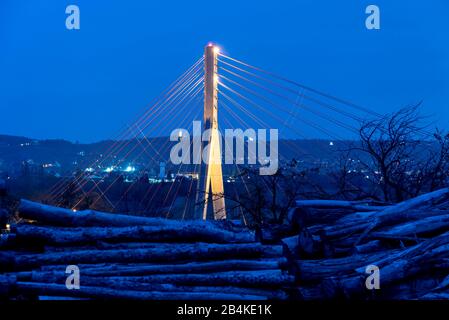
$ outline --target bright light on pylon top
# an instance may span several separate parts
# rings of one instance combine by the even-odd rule
[[[208,46],[209,47],[213,47],[213,49],[214,53],[218,54],[220,52],[220,48],[219,47],[212,43],[208,43],[207,47]]]

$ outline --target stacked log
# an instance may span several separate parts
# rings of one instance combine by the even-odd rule
[[[258,300],[271,299],[287,299],[295,278],[287,273],[282,245],[265,245],[257,242],[254,233],[231,221],[182,221],[89,211],[77,212],[22,200],[18,210],[23,221],[11,226],[4,248],[0,253],[0,294],[12,299],[23,297],[53,296],[82,299],[172,299],[182,300],[195,299]],[[80,288],[70,288],[66,284],[69,274],[65,271],[69,265],[79,268]]]
[[[287,237],[282,241],[289,251],[299,283],[299,290],[304,299],[343,298],[358,299],[449,299],[449,281],[446,277],[449,270],[449,189],[445,188],[394,205],[388,204],[339,201],[298,201],[296,208],[289,213],[290,224],[295,228],[295,235]],[[366,284],[373,272],[370,266],[375,266],[378,270],[380,290]]]

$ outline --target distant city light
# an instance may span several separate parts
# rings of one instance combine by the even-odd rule
[[[113,171],[114,171],[114,167],[110,166],[112,167],[107,167],[104,171],[107,173],[109,173]]]
[[[86,168],[85,171],[86,172],[92,172],[95,170],[93,168],[89,167],[90,168]]]
[[[123,171],[128,172],[134,172],[136,170],[135,167],[131,166],[129,166]]]
[[[330,141],[329,144],[330,146],[334,146],[334,142],[332,141]]]

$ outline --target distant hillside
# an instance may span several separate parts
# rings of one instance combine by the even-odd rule
[[[64,140],[40,140],[23,137],[0,135],[0,170],[7,171],[16,170],[23,161],[30,161],[35,164],[57,163],[66,170],[72,170],[76,168],[86,168],[96,160],[102,158],[112,150],[116,151],[104,162],[105,166],[109,163],[113,164],[118,159],[135,163],[148,164],[158,166],[160,161],[168,161],[170,149],[175,142],[170,142],[168,137],[162,137],[143,139],[136,139],[118,142],[110,140],[87,144],[74,143]],[[318,162],[331,163],[337,161],[340,154],[339,150],[347,149],[354,142],[346,141],[312,140],[279,140],[279,146],[280,160],[282,161],[294,158],[299,161],[303,161],[312,164]]]

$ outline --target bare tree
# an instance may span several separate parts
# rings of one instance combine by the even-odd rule
[[[278,170],[274,175],[260,175],[258,168],[250,167],[244,167],[236,177],[236,181],[241,181],[242,187],[239,193],[227,192],[223,195],[226,198],[231,210],[238,208],[243,214],[247,223],[253,227],[257,228],[268,223],[282,224],[287,216],[289,209],[295,205],[295,201],[300,194],[301,178],[303,177],[303,173],[297,169],[294,160],[281,167]]]
[[[419,105],[405,108],[379,119],[368,121],[362,124],[359,132],[361,145],[355,149],[369,156],[361,162],[375,184],[375,188],[379,187],[384,201],[402,201],[407,198],[414,197],[423,192],[431,191],[447,183],[447,173],[449,142],[449,137],[438,132],[433,136],[425,133],[424,127],[420,125],[424,118],[418,114]],[[378,190],[374,190],[370,193],[376,194]]]
[[[340,150],[339,167],[340,168],[330,174],[330,179],[331,177],[336,190],[333,194],[325,198],[329,199],[360,200],[370,199],[381,200],[376,196],[375,187],[375,183],[372,178],[369,180],[363,178],[366,178],[368,170],[365,169],[364,172],[357,172],[354,168],[353,162],[355,155],[354,157],[352,147],[348,150]],[[357,159],[360,167],[366,168],[368,167],[361,159]],[[374,177],[374,173],[370,171],[370,177]]]

